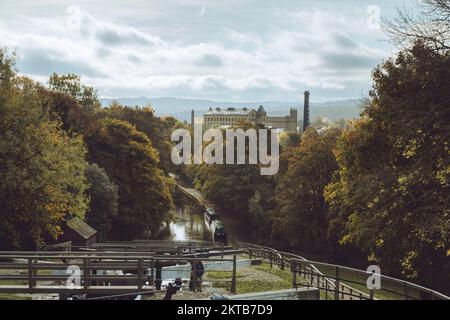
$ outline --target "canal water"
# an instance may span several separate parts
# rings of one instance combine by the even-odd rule
[[[204,219],[203,214],[204,210],[181,192],[177,197],[176,205],[170,209],[171,220],[164,226],[158,238],[164,240],[178,240],[182,241],[195,240],[213,241],[211,232]],[[258,243],[259,235],[254,234],[251,224],[244,219],[221,212],[218,212],[226,231],[229,244],[236,242],[241,242]],[[289,248],[287,250],[313,260],[320,261],[327,261],[327,256],[309,252],[303,252]]]
[[[203,213],[203,209],[186,196],[182,195],[181,194],[180,199],[174,207],[170,209],[170,213],[171,219],[169,223],[164,226],[159,238],[165,240],[179,240],[183,241],[190,240],[197,240],[212,241],[212,234],[204,219]],[[220,219],[223,223],[228,236],[228,241],[250,241],[251,239],[249,230],[251,229],[248,224],[242,223],[242,220],[222,214],[219,211]]]
[[[170,209],[171,220],[164,228],[161,238],[165,240],[179,240],[183,241],[190,240],[199,240],[212,241],[211,233],[204,220],[203,211],[200,207],[192,203],[189,203],[188,199],[182,199],[185,200]]]

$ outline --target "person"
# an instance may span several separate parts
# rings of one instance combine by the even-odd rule
[[[203,263],[199,260],[195,263],[195,276],[196,280],[195,282],[194,291],[202,292],[202,287],[201,289],[202,283],[202,278],[204,274],[204,267]]]
[[[195,287],[195,270],[195,263],[194,261],[190,261],[191,265],[190,278],[189,285],[189,289],[190,291],[194,291]]]

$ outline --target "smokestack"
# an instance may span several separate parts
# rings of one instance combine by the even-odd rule
[[[304,106],[303,125],[303,133],[308,128],[310,124],[309,119],[309,103],[310,93],[309,91],[305,91],[304,94]]]

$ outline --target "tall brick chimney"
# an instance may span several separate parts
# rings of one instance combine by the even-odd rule
[[[310,93],[309,91],[305,91],[304,94],[304,106],[303,125],[303,133],[308,128],[310,124],[309,115],[309,103]]]

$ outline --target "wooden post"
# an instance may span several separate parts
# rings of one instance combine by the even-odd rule
[[[284,270],[284,257],[285,256],[281,255],[281,270]]]
[[[369,291],[369,298],[370,300],[374,300],[374,291],[375,290],[371,289]]]
[[[35,279],[37,278],[34,276],[37,276],[38,269],[34,268],[32,268],[33,280],[33,286],[34,288],[37,284]],[[38,261],[36,258],[33,262],[33,265],[38,263]]]
[[[153,286],[154,286],[154,267],[155,263],[153,257],[151,260],[151,268],[150,281],[150,285]]]
[[[28,258],[28,284],[30,291],[31,294],[33,290],[33,262],[32,258]]]
[[[221,254],[221,258],[225,257],[224,256],[224,243],[222,243]]]
[[[154,282],[155,282],[155,289],[157,290],[161,290],[162,280],[162,267],[160,261],[157,260],[156,262],[155,273],[156,278]]]
[[[90,272],[88,268],[88,260],[87,258],[83,258],[83,264],[84,268],[83,272],[84,280],[84,288],[86,292],[86,294],[89,286],[89,274]]]
[[[335,294],[334,296],[335,300],[339,300],[339,288],[340,284],[339,273],[339,269],[337,265],[335,268]]]
[[[139,258],[138,261],[137,271],[138,273],[138,281],[137,279],[138,285],[138,291],[141,291],[142,289],[142,259]]]
[[[270,262],[270,267],[272,270],[273,264],[273,253],[271,250],[270,254],[270,258],[269,256]]]
[[[236,255],[233,255],[233,266],[232,275],[231,288],[231,292],[232,294],[236,294]]]

